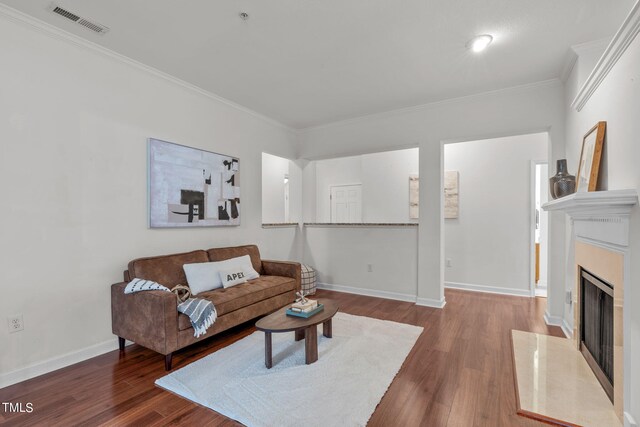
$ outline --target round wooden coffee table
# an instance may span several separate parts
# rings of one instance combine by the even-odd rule
[[[265,365],[268,369],[272,367],[272,333],[294,332],[296,342],[305,339],[305,360],[307,365],[316,362],[318,358],[317,337],[317,325],[323,323],[323,335],[328,338],[332,338],[332,319],[340,307],[334,302],[329,300],[318,300],[318,302],[324,305],[323,311],[307,319],[296,317],[286,315],[286,311],[290,304],[273,313],[259,320],[255,325],[257,329],[265,332]]]

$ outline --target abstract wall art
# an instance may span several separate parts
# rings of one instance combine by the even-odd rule
[[[453,219],[458,218],[459,204],[459,192],[458,187],[459,175],[458,171],[444,171],[444,219]]]
[[[225,226],[240,225],[240,176],[239,159],[233,157],[150,138],[148,142],[149,224],[151,228]]]
[[[409,219],[419,219],[419,179],[418,175],[409,175]]]

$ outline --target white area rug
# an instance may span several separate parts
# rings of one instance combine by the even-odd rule
[[[273,334],[273,367],[267,370],[264,364],[264,332],[256,332],[241,340],[156,381],[159,386],[249,426],[365,426],[423,329],[415,326],[353,315],[338,312],[333,319],[333,338],[324,338],[320,324],[318,334],[319,360],[311,365],[305,365],[304,340],[295,343],[293,332]]]

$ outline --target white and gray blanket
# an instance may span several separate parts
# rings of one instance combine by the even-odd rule
[[[178,311],[188,316],[194,329],[194,336],[198,337],[205,334],[207,330],[215,321],[217,317],[217,313],[212,302],[199,298],[190,298],[178,305]]]
[[[208,328],[216,321],[217,313],[214,304],[210,301],[199,298],[190,298],[183,302],[177,304],[178,311],[188,316],[194,330],[194,336],[199,337],[205,334]],[[171,292],[170,289],[153,281],[135,278],[125,287],[124,293],[128,294],[142,291],[155,290]]]

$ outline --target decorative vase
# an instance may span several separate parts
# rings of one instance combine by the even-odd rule
[[[575,193],[576,189],[576,180],[574,176],[569,176],[565,177],[562,177],[554,183],[554,189],[556,198],[561,198],[571,194]]]
[[[549,179],[550,189],[550,194],[553,199],[555,199],[566,196],[575,192],[576,188],[576,180],[575,176],[571,175],[567,172],[567,164],[566,159],[561,159],[557,161],[557,173]]]

